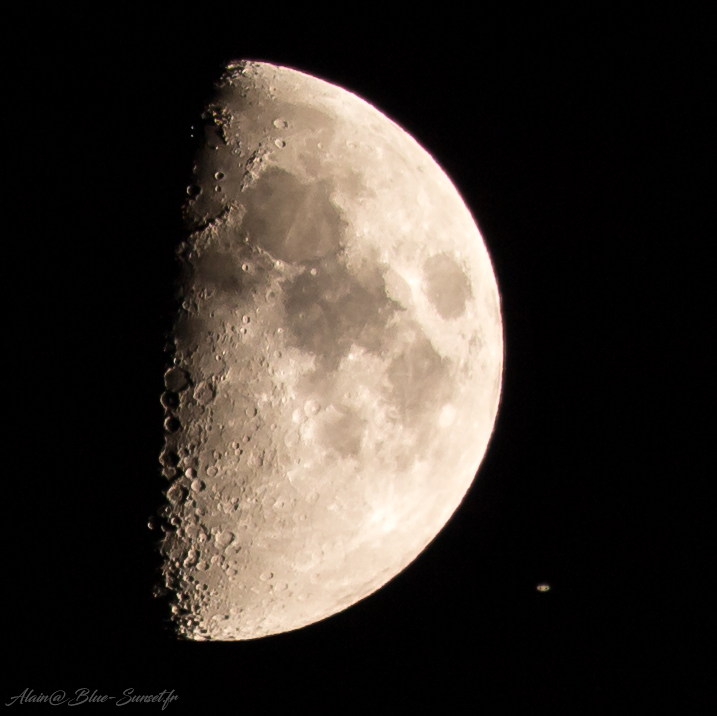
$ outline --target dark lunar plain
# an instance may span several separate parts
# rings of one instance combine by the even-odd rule
[[[210,3],[185,12],[61,9],[6,19],[5,34],[16,41],[3,67],[4,175],[4,440],[5,703],[28,687],[39,693],[86,688],[119,697],[126,688],[145,695],[171,689],[180,697],[166,713],[468,713],[632,713],[659,704],[685,714],[704,713],[714,680],[712,556],[706,546],[708,518],[706,446],[713,440],[704,379],[713,324],[704,318],[715,265],[707,260],[715,229],[701,211],[715,196],[707,158],[715,139],[705,117],[710,96],[707,22],[679,15],[593,16],[583,6],[572,15],[474,13],[381,14],[337,5],[333,15],[271,7],[231,12]],[[409,132],[445,168],[476,219],[491,255],[501,294],[506,346],[502,398],[495,430],[478,477],[446,528],[408,568],[375,594],[340,614],[295,632],[235,644],[179,642],[166,627],[167,606],[151,596],[159,536],[145,527],[168,483],[161,477],[163,337],[172,313],[173,249],[183,235],[180,210],[190,180],[195,141],[191,135],[225,61],[244,58],[286,65],[340,85],[369,101]],[[159,712],[159,704],[136,704],[131,713]]]

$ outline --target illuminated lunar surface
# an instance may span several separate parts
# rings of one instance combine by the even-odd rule
[[[173,614],[179,636],[192,639],[243,640],[294,630],[337,613],[377,590],[414,560],[451,517],[473,480],[491,435],[500,395],[503,348],[499,295],[488,254],[473,219],[453,185],[429,154],[392,121],[352,93],[300,72],[263,63],[230,63],[205,114],[205,133],[185,211],[192,234],[180,248],[182,305],[174,326],[174,366],[165,374],[166,446],[160,459],[170,483],[164,515],[169,530],[162,544],[165,582],[173,596]]]

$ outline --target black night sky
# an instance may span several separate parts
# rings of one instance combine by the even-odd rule
[[[629,713],[652,703],[702,713],[714,659],[708,631],[707,480],[707,353],[708,229],[700,211],[715,194],[706,163],[714,133],[707,134],[707,35],[704,20],[682,16],[593,16],[582,7],[571,15],[475,12],[383,13],[361,6],[336,7],[335,16],[300,8],[227,11],[210,3],[186,12],[58,9],[41,19],[27,14],[4,25],[19,40],[4,67],[5,175],[5,413],[6,614],[8,667],[3,703],[30,687],[37,693],[86,688],[119,697],[128,687],[148,695],[173,688],[180,698],[166,713],[291,713],[309,709],[334,713]],[[345,87],[373,104],[413,135],[449,174],[478,223],[493,261],[501,294],[506,344],[502,400],[494,433],[477,480],[447,526],[411,566],[375,594],[346,611],[297,632],[241,643],[178,643],[165,627],[166,608],[150,596],[157,559],[146,519],[160,506],[165,485],[156,461],[162,444],[163,333],[172,309],[173,249],[182,236],[181,211],[195,150],[191,133],[225,61],[250,58],[286,65]],[[133,712],[159,711],[158,704],[136,704]]]

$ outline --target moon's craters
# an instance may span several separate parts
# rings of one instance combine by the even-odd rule
[[[188,386],[188,377],[185,371],[176,367],[174,367],[167,370],[165,374],[165,384],[169,391],[171,391],[175,393],[182,390]]]
[[[331,405],[329,410],[325,411],[324,416],[319,432],[321,444],[330,450],[334,450],[343,457],[358,456],[361,448],[362,439],[368,422],[354,413],[349,407],[340,405]]]
[[[192,233],[177,252],[182,265],[181,302],[173,332],[173,365],[165,375],[165,446],[159,461],[169,483],[164,510],[165,584],[174,595],[173,612],[179,633],[191,639],[246,639],[295,629],[335,613],[377,589],[409,563],[445,523],[470,484],[486,445],[497,406],[502,350],[498,296],[487,255],[468,211],[440,169],[402,130],[353,95],[297,72],[255,62],[232,66],[205,115],[206,146],[197,159],[195,181],[185,211]]]

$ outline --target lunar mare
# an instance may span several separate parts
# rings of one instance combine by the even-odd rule
[[[374,592],[408,565],[438,533],[463,499],[485,454],[499,403],[503,350],[499,295],[489,257],[473,218],[445,173],[415,140],[371,105],[345,90],[294,70],[256,62],[230,63],[205,114],[204,145],[199,152],[184,214],[191,233],[178,252],[182,265],[181,302],[173,330],[173,363],[165,375],[166,444],[160,459],[169,484],[165,509],[164,580],[173,597],[173,616],[179,635],[196,640],[243,640],[294,630],[335,614]]]

